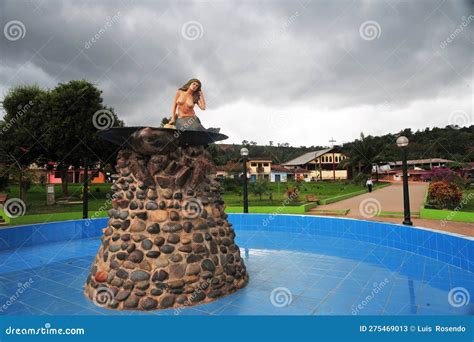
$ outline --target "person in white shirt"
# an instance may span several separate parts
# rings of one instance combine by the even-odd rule
[[[369,177],[366,182],[366,186],[367,186],[369,194],[371,191],[372,193],[373,182],[371,178],[372,177]]]

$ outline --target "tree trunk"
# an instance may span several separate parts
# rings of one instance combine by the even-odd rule
[[[63,165],[60,170],[61,181],[61,185],[63,196],[68,196],[68,190],[67,171],[68,171],[67,167]]]
[[[25,203],[26,203],[26,196],[27,188],[27,184],[24,180],[23,173],[24,173],[22,168],[20,168],[19,171],[19,196],[21,200]]]

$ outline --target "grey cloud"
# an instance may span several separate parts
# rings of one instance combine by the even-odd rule
[[[439,46],[463,21],[462,17],[474,15],[470,1],[264,1],[257,2],[215,1],[180,2],[142,1],[20,1],[6,0],[0,6],[2,28],[9,20],[20,20],[27,27],[24,39],[10,41],[1,36],[0,91],[21,83],[37,83],[46,87],[54,87],[56,83],[83,78],[95,83],[104,91],[104,98],[128,124],[158,124],[163,115],[169,115],[171,100],[177,88],[189,78],[196,77],[202,79],[209,107],[215,109],[240,101],[265,105],[276,110],[281,106],[302,105],[324,106],[330,109],[350,108],[364,105],[375,106],[388,103],[392,109],[405,108],[415,101],[435,99],[440,96],[453,97],[471,92],[473,21],[445,49]],[[376,21],[381,27],[380,37],[370,41],[362,39],[359,32],[360,25],[369,20]],[[182,34],[183,23],[196,20],[203,28],[202,37],[188,41]],[[89,48],[84,47],[102,29],[103,33]],[[118,15],[118,19],[104,30],[109,20]],[[348,134],[357,135],[358,127]],[[434,113],[438,118],[447,113]],[[236,117],[233,125],[239,125]]]

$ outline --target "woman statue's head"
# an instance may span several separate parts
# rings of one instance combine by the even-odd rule
[[[186,91],[188,91],[188,89],[191,89],[193,96],[194,103],[197,103],[199,99],[199,92],[201,89],[201,82],[197,79],[190,79],[186,84],[179,88],[179,90]]]

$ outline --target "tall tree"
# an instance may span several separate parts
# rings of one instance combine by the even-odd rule
[[[25,202],[28,188],[31,182],[31,177],[27,174],[27,170],[30,164],[39,160],[48,153],[44,143],[42,134],[44,130],[44,124],[49,119],[44,117],[38,109],[41,102],[46,93],[35,85],[23,85],[11,88],[3,99],[2,105],[6,113],[0,126],[0,159],[4,166],[2,172],[5,177],[12,178],[19,182],[20,194],[20,198]]]
[[[42,111],[47,112],[50,119],[44,134],[47,147],[49,152],[48,156],[50,160],[57,162],[57,166],[61,176],[63,196],[68,196],[68,185],[67,172],[70,167],[78,167],[82,165],[86,156],[90,163],[105,162],[110,161],[110,145],[106,145],[97,133],[101,130],[112,127],[123,126],[123,122],[118,119],[112,108],[104,107],[101,91],[92,84],[84,80],[74,80],[64,84],[60,84],[48,93],[48,100],[43,102]],[[103,146],[109,146],[108,150]]]

